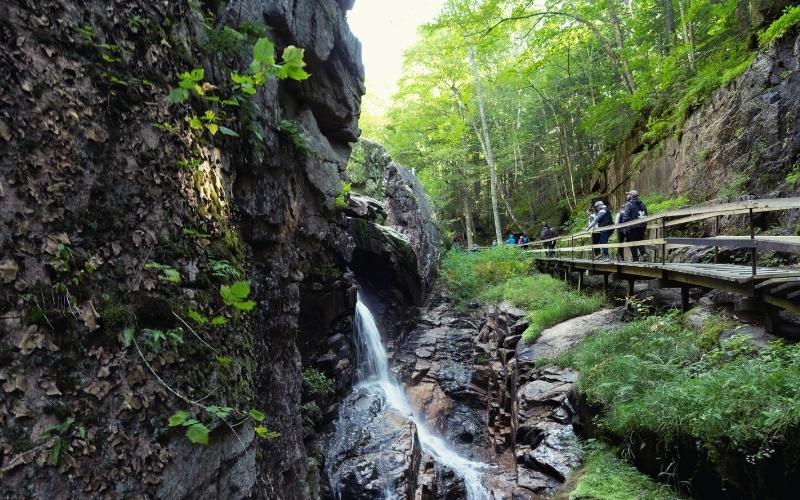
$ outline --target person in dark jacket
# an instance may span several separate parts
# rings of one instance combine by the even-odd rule
[[[621,217],[621,223],[628,222],[647,217],[648,213],[646,205],[639,199],[638,191],[632,190],[626,193],[626,202],[623,213]],[[626,241],[630,242],[641,241],[645,238],[646,224],[638,224],[633,226],[626,228]],[[633,262],[643,260],[645,256],[645,246],[630,247]]]
[[[594,205],[596,215],[592,221],[588,226],[587,229],[591,229],[596,226],[599,227],[612,226],[614,221],[609,208],[601,201],[597,201]],[[610,237],[614,229],[610,230],[596,232],[596,244],[607,244]],[[603,260],[609,260],[609,253],[608,248],[602,248],[600,250]]]

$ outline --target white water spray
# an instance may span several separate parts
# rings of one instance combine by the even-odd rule
[[[490,497],[482,485],[483,470],[487,465],[459,456],[444,440],[432,433],[425,423],[411,407],[407,397],[389,369],[387,353],[381,341],[381,336],[373,316],[367,306],[363,303],[359,294],[356,306],[355,327],[358,340],[357,348],[359,385],[377,387],[384,393],[386,402],[395,410],[409,417],[415,424],[422,449],[433,457],[436,462],[453,470],[458,476],[463,477],[468,500],[484,500]]]

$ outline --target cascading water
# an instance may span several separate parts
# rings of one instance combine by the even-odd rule
[[[486,465],[460,456],[442,439],[433,433],[411,407],[406,395],[389,369],[387,353],[381,341],[381,336],[373,316],[367,306],[363,303],[359,294],[356,305],[355,326],[357,337],[357,357],[359,386],[369,389],[378,388],[383,392],[386,401],[394,410],[409,417],[416,425],[418,437],[423,450],[432,456],[436,462],[450,469],[463,478],[468,500],[484,500],[490,497],[482,485],[483,470]]]

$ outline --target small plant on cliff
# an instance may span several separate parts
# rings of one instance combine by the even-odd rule
[[[229,285],[220,285],[220,295],[225,305],[234,308],[235,311],[251,311],[256,304],[253,300],[246,300],[250,294],[250,281],[245,280],[233,283]]]
[[[338,208],[343,209],[347,207],[347,200],[351,192],[352,187],[350,183],[342,182],[341,187],[341,191],[335,199],[335,204]]]
[[[76,419],[72,417],[68,417],[61,423],[49,427],[41,434],[41,438],[46,439],[53,437],[55,438],[50,449],[48,462],[54,466],[58,465],[62,452],[69,444],[69,432]],[[85,430],[81,430],[80,433],[85,434]]]
[[[786,34],[800,27],[800,6],[792,6],[785,9],[783,15],[773,22],[766,30],[759,34],[759,43],[762,47],[772,43]]]
[[[211,405],[207,406],[196,403],[203,411],[204,416],[212,421],[221,420],[233,431],[233,426],[226,420],[232,416],[239,418],[249,419],[253,425],[254,432],[260,437],[268,439],[273,439],[281,435],[276,432],[268,430],[262,423],[267,416],[260,410],[253,408],[244,413],[238,411],[231,407]],[[185,437],[194,444],[208,445],[209,441],[210,428],[200,420],[191,416],[187,411],[179,410],[168,418],[168,427],[180,427],[185,428]]]
[[[308,368],[303,370],[302,375],[303,385],[308,388],[311,395],[320,396],[333,392],[333,380],[331,379],[323,373],[313,368]]]

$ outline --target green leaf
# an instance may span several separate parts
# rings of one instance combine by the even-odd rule
[[[271,41],[266,38],[261,38],[254,44],[253,51],[253,57],[255,61],[268,66],[275,64],[275,48]]]
[[[197,130],[202,128],[202,126],[203,126],[201,121],[198,117],[193,115],[194,116],[188,117],[186,118],[189,124],[190,128]]]
[[[285,77],[300,81],[307,79],[310,75],[303,69],[306,65],[303,60],[304,54],[304,49],[298,48],[294,46],[289,46],[284,49],[283,56],[283,65]]]
[[[239,134],[233,130],[224,126],[219,126],[219,131],[224,135],[239,137]]]
[[[134,338],[135,330],[131,327],[125,327],[122,332],[122,341],[123,345],[127,348],[132,344]]]
[[[240,302],[238,301],[232,304],[237,309],[243,311],[249,312],[250,311],[255,307],[256,303],[255,301],[242,301]]]
[[[265,426],[257,426],[253,428],[255,432],[259,437],[267,439],[273,439],[279,437],[281,434],[277,432],[268,430]]]
[[[187,315],[191,320],[200,325],[204,325],[209,322],[208,318],[192,308],[187,311]]]
[[[229,407],[213,406],[209,406],[205,408],[206,412],[216,417],[221,418],[226,418],[233,410],[233,408]]]
[[[233,361],[231,357],[227,356],[217,356],[215,359],[217,363],[224,367],[225,367],[229,366],[232,362]]]
[[[189,95],[188,89],[180,88],[175,88],[170,91],[168,98],[169,101],[174,104],[179,104],[184,102],[188,99]]]
[[[230,287],[230,290],[234,297],[238,299],[243,299],[248,297],[250,293],[250,282],[246,280],[234,282]]]
[[[219,315],[216,316],[214,316],[211,320],[211,325],[215,326],[219,326],[223,325],[227,323],[226,317]]]
[[[59,438],[54,443],[51,449],[49,457],[49,463],[54,466],[58,464],[59,459],[60,455],[63,445],[63,440]]]
[[[190,76],[191,79],[196,82],[202,81],[204,77],[204,68],[196,68],[191,71]]]
[[[169,417],[168,422],[168,427],[174,427],[184,425],[188,418],[188,412],[181,410],[179,410]]]
[[[253,408],[251,408],[247,413],[254,421],[261,422],[266,418],[266,415],[261,411],[257,409]]]
[[[219,129],[219,126],[216,124],[214,123],[210,123],[206,125],[206,127],[213,137],[214,134],[215,136]]]
[[[200,423],[193,423],[192,425],[188,426],[185,434],[188,439],[193,443],[198,444],[207,445],[209,441],[209,430],[204,424]]]
[[[167,267],[162,270],[163,275],[159,276],[166,281],[177,284],[180,283],[180,274],[175,268]]]
[[[187,92],[187,96],[190,90],[192,90],[196,88],[196,84],[190,79],[182,79],[179,83],[179,87]]]

